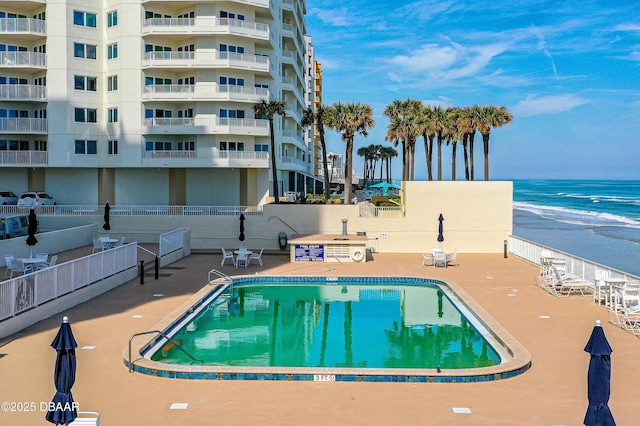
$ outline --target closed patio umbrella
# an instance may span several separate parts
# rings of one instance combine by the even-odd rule
[[[610,357],[612,350],[606,338],[600,321],[598,320],[593,330],[590,338],[584,350],[591,355],[588,372],[588,397],[589,405],[583,423],[587,426],[615,426],[615,422],[608,405],[610,395],[611,361]]]
[[[68,317],[65,316],[58,332],[51,345],[57,352],[54,374],[54,380],[56,391],[45,418],[48,421],[57,425],[66,425],[73,421],[77,416],[77,406],[74,402],[71,389],[75,381],[76,367],[76,357],[75,350],[77,344],[68,321]]]
[[[103,228],[105,231],[109,231],[111,229],[110,224],[110,206],[108,201],[105,205],[104,210],[104,221]]]
[[[241,213],[239,218],[240,222],[240,230],[239,239],[242,243],[245,239],[244,230],[245,230],[244,223],[245,218],[243,214],[244,213]]]
[[[438,234],[437,241],[441,243],[444,241],[443,230],[443,224],[444,218],[442,214],[440,214],[438,219],[439,223],[438,228]]]
[[[36,214],[34,209],[32,208],[28,216],[28,235],[26,240],[26,244],[30,247],[30,257],[32,257],[32,247],[36,245],[38,241],[35,236],[36,232],[37,234],[38,224]]]

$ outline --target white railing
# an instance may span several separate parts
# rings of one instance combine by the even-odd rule
[[[235,159],[248,160],[258,159],[265,160],[269,158],[268,152],[260,151],[217,151],[213,154],[213,158]]]
[[[360,204],[359,207],[359,217],[364,218],[376,218],[395,217],[395,218],[404,216],[403,207],[401,206],[376,206],[372,205]]]
[[[154,159],[158,158],[167,159],[193,159],[197,158],[196,151],[174,150],[161,150],[163,151],[149,150],[150,151],[145,150],[143,153],[143,159]]]
[[[46,67],[46,54],[35,52],[23,52],[25,51],[13,52],[4,51],[0,53],[0,67],[4,66],[17,67],[27,66],[30,67]]]
[[[144,123],[145,126],[194,126],[194,118],[186,118],[145,118]]]
[[[36,164],[47,164],[47,151],[0,151],[0,164],[5,165],[13,165]]]
[[[34,33],[44,35],[46,34],[46,21],[42,20],[27,18],[2,18],[0,21],[0,33],[14,33],[18,32],[23,33]]]
[[[0,118],[0,131],[5,132],[47,132],[47,118]]]
[[[22,84],[4,84],[0,86],[0,99],[13,100],[46,100],[47,96],[47,86]]]
[[[222,18],[150,18],[143,21],[143,28],[148,29],[152,29],[156,28],[160,30],[167,29],[172,29],[181,30],[186,27],[190,30],[192,29],[210,32],[216,32],[222,27],[229,32],[235,29],[241,29],[242,33],[254,32],[259,34],[263,37],[268,37],[270,30],[268,24],[236,19]]]
[[[159,244],[159,255],[163,256],[183,248],[184,238],[184,229],[178,229],[160,235]]]
[[[74,291],[136,266],[137,262],[137,243],[132,243],[73,260],[28,274],[22,275],[0,283],[0,321],[13,316]]]
[[[221,216],[238,215],[242,213],[246,216],[262,216],[263,212],[262,206],[177,206],[135,205],[111,205],[110,216],[156,216],[160,215],[175,216],[205,215],[212,216]],[[104,213],[104,205],[96,205],[78,204],[76,205],[66,205],[44,206],[36,208],[37,216],[98,216],[102,217]],[[0,213],[28,213],[29,206],[22,206],[9,205],[5,206],[0,206]]]
[[[565,259],[566,271],[568,273],[576,275],[592,283],[592,288],[595,278],[595,269],[607,271],[608,276],[615,278],[623,278],[629,280],[639,280],[640,277],[591,261],[533,242],[514,236],[510,236],[510,242],[509,251],[514,255],[539,266],[540,264],[541,252],[544,250],[550,251],[554,257]]]

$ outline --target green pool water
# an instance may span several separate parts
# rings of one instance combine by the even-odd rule
[[[437,286],[367,285],[341,284],[299,285],[279,284],[234,286],[232,292],[223,294],[204,308],[195,319],[176,333],[174,338],[185,351],[208,365],[277,367],[402,368],[430,368],[455,369],[484,367],[500,364],[500,357],[484,337]],[[192,364],[191,359],[171,343],[155,353],[151,359],[165,363]]]

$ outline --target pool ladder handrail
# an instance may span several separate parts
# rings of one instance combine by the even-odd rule
[[[153,333],[158,334],[163,337],[179,349],[189,357],[193,361],[199,361],[203,365],[205,361],[197,359],[190,354],[183,348],[180,345],[176,340],[171,338],[165,333],[159,330],[153,330],[149,331],[136,333],[131,336],[129,340],[128,350],[129,358],[128,356],[129,368],[129,372],[131,373],[133,372],[132,349],[132,342],[133,338],[139,336]]]
[[[214,275],[228,283],[229,287],[232,288],[233,286],[233,279],[227,275],[215,269],[213,269],[209,271],[208,276],[209,283],[213,282],[212,275]]]

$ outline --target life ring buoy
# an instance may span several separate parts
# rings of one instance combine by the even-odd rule
[[[351,256],[354,261],[356,262],[360,262],[364,259],[365,255],[363,250],[358,248],[356,249],[354,249]]]

